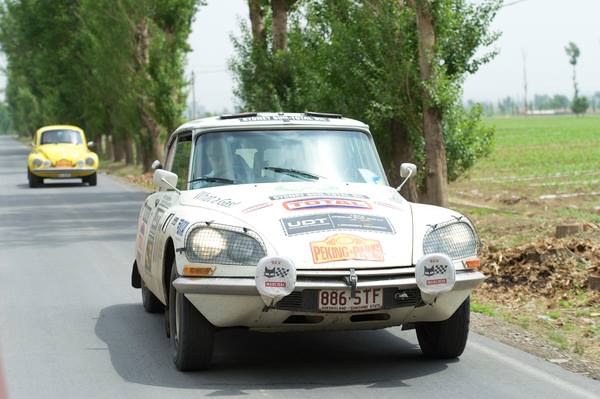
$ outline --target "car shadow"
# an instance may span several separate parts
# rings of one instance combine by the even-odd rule
[[[102,309],[95,327],[95,333],[108,347],[113,366],[119,375],[128,381],[140,384],[178,388],[211,390],[210,396],[242,395],[261,389],[310,389],[361,384],[373,388],[398,387],[407,386],[406,380],[439,372],[447,368],[449,361],[430,360],[422,356],[419,347],[387,330],[367,331],[269,333],[258,333],[240,329],[221,330],[217,333],[212,368],[206,371],[185,373],[177,371],[171,360],[170,344],[164,333],[164,314],[146,314],[140,304],[121,304]],[[409,337],[414,331],[401,332]]]

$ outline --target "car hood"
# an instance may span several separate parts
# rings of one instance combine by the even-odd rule
[[[82,145],[72,144],[45,144],[37,147],[36,150],[40,153],[46,158],[54,162],[59,160],[64,159],[75,161],[82,159],[88,154],[86,147]]]
[[[327,269],[332,268],[407,266],[412,264],[412,254],[413,232],[411,206],[391,187],[368,184],[358,184],[322,182],[305,183],[273,183],[254,185],[229,185],[182,192],[180,200],[182,205],[187,206],[195,221],[212,221],[217,223],[232,224],[252,229],[262,237],[270,253],[291,258],[299,268]]]

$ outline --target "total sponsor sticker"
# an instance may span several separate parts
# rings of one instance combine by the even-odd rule
[[[283,202],[283,207],[288,210],[292,211],[313,209],[326,208],[344,208],[367,209],[372,209],[371,205],[367,202],[363,200],[349,198],[329,197],[312,197],[308,198],[302,198]]]

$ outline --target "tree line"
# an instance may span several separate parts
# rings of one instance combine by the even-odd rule
[[[481,124],[482,109],[477,106],[467,111],[462,106],[462,85],[465,77],[493,58],[494,51],[479,55],[478,50],[493,43],[499,36],[488,28],[502,2],[493,0],[476,3],[463,0],[387,0],[358,2],[351,0],[322,1],[318,0],[249,0],[250,24],[242,26],[242,35],[235,40],[236,56],[231,63],[237,82],[237,95],[244,110],[280,110],[291,111],[318,110],[336,112],[367,122],[370,126],[392,185],[400,181],[398,170],[401,162],[413,162],[421,167],[420,180],[407,185],[403,194],[410,199],[443,205],[447,203],[447,181],[455,179],[471,167],[476,159],[487,154],[491,149],[493,129]]]
[[[502,1],[432,0],[248,0],[250,24],[242,23],[242,35],[233,39],[236,52],[229,64],[235,78],[240,110],[301,112],[311,110],[340,113],[367,122],[370,126],[392,184],[399,183],[400,162],[413,162],[421,167],[420,179],[406,185],[403,194],[410,199],[442,205],[447,204],[447,182],[457,178],[472,166],[476,159],[490,153],[494,130],[481,124],[482,107],[465,109],[461,102],[463,79],[495,56],[495,51],[481,52],[482,48],[493,44],[499,35],[489,28]],[[147,171],[152,160],[161,156],[161,140],[180,123],[185,105],[186,83],[184,76],[184,60],[193,16],[201,4],[194,0],[6,0],[0,9],[0,43],[8,61],[8,84],[6,96],[14,130],[29,135],[39,126],[50,123],[72,123],[82,126],[94,138],[103,137],[102,143],[112,143],[114,159],[142,162]]]
[[[180,123],[185,104],[184,56],[189,49],[187,39],[191,29],[191,22],[199,4],[198,0],[5,0],[0,8],[0,43],[7,58],[7,76],[6,101],[10,112],[13,130],[23,135],[30,135],[40,126],[56,123],[74,124],[83,127],[90,137],[105,144],[104,152],[115,159],[143,163],[145,171],[149,169],[152,161],[162,156],[161,138]]]

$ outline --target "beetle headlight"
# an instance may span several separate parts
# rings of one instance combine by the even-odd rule
[[[92,166],[94,163],[94,159],[92,157],[88,157],[85,161],[85,162],[88,166]]]
[[[186,239],[185,253],[190,262],[238,265],[256,265],[261,258],[265,256],[265,251],[257,235],[247,230],[239,229],[229,226],[211,224],[210,226],[202,226],[191,230]]]
[[[34,167],[38,167],[42,166],[43,162],[41,159],[37,158],[35,158],[32,162],[34,166]]]
[[[463,259],[476,256],[478,252],[479,241],[475,232],[471,225],[463,221],[454,221],[435,226],[426,233],[423,242],[423,250],[424,254],[439,253],[447,254],[452,260]]]

